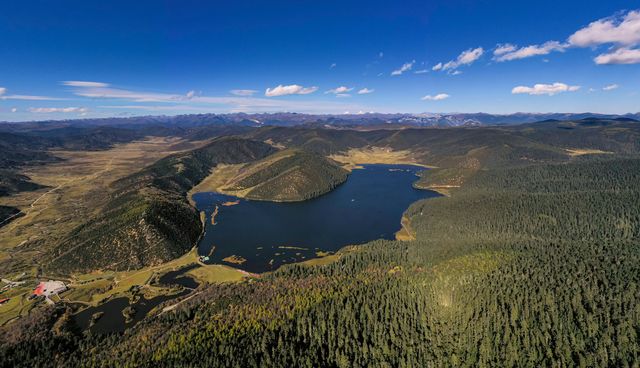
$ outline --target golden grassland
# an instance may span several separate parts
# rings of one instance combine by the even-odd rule
[[[223,259],[223,261],[234,264],[238,264],[240,265],[246,262],[246,259],[240,256],[235,255],[231,255]]]
[[[99,212],[110,196],[110,183],[133,173],[167,155],[198,147],[207,142],[188,142],[178,138],[166,137],[150,137],[144,140],[115,145],[112,149],[101,151],[50,151],[56,156],[64,160],[52,164],[30,167],[22,172],[34,181],[48,187],[34,192],[24,192],[11,196],[0,198],[0,204],[19,208],[25,215],[0,229],[0,260],[3,266],[0,270],[0,276],[10,278],[25,271],[25,286],[12,289],[0,294],[0,298],[10,298],[9,302],[0,307],[0,324],[27,313],[34,305],[34,301],[27,299],[38,280],[49,278],[39,273],[40,263],[46,262],[47,246],[63,238],[84,220]],[[131,272],[96,272],[63,278],[69,284],[70,290],[60,295],[62,299],[92,304],[96,304],[113,295],[126,293],[133,285],[146,285],[153,275],[182,265],[197,262],[195,251],[168,263]]]
[[[246,164],[219,164],[213,169],[212,173],[197,185],[192,188],[188,193],[188,197],[192,205],[196,205],[191,198],[193,194],[201,192],[223,192],[223,188],[231,182],[234,178],[238,176],[241,170]],[[247,193],[248,193],[248,189],[246,193],[238,192],[232,194],[241,197]]]
[[[21,315],[27,314],[35,305],[35,301],[27,299],[33,290],[30,286],[21,286],[6,291],[0,295],[0,299],[9,298],[10,300],[4,304],[0,305],[0,326],[11,320]]]
[[[408,150],[399,150],[395,151],[390,148],[373,146],[364,148],[351,149],[346,152],[330,155],[329,158],[343,164],[346,169],[350,170],[360,168],[362,164],[406,164],[420,166],[427,168],[433,168],[433,166],[426,165],[419,161],[415,153]]]
[[[46,185],[47,188],[32,192],[22,192],[16,195],[0,198],[0,204],[19,208],[25,215],[0,228],[0,260],[9,260],[10,264],[18,266],[7,267],[5,272],[14,273],[36,270],[47,245],[66,236],[68,232],[86,219],[97,213],[108,200],[110,191],[109,185],[114,181],[133,173],[163,157],[176,152],[197,147],[201,142],[186,142],[177,138],[163,138],[153,137],[146,140],[117,145],[112,149],[101,151],[51,151],[54,155],[63,159],[63,161],[46,165],[30,167],[21,172],[39,184]],[[0,276],[10,276],[0,270]],[[37,246],[28,246],[36,241]],[[30,276],[36,277],[35,273]]]
[[[234,268],[224,265],[205,265],[188,271],[186,274],[193,277],[200,282],[214,284],[212,283],[234,282],[242,280],[246,275],[242,272]]]
[[[251,187],[240,190],[230,188],[233,184],[273,164],[278,161],[288,157],[292,156],[297,152],[294,150],[285,150],[271,155],[266,158],[254,163],[246,164],[219,164],[214,168],[209,176],[189,191],[188,197],[192,204],[194,204],[191,198],[193,194],[200,192],[216,192],[243,198],[255,187]],[[223,205],[230,206],[236,204],[236,202],[228,202]]]
[[[411,227],[410,219],[405,215],[403,215],[401,219],[401,228],[395,235],[396,240],[402,241],[406,241],[415,240],[415,232]]]
[[[578,156],[593,154],[613,154],[613,152],[599,150],[597,149],[580,149],[576,148],[574,149],[565,149],[568,155],[573,157]]]
[[[88,274],[74,275],[72,283],[69,285],[72,290],[67,294],[64,295],[64,299],[71,301],[84,301],[95,305],[112,296],[125,294],[134,286],[139,286],[147,288],[152,288],[148,284],[155,276],[159,276],[167,272],[178,269],[191,264],[197,263],[197,252],[195,248],[181,257],[157,266],[146,267],[135,271],[111,272],[104,272],[98,271]],[[76,295],[83,297],[85,300],[71,298]],[[74,293],[76,288],[81,290]]]
[[[300,264],[308,266],[320,266],[324,265],[329,264],[336,261],[340,258],[340,254],[327,254],[325,255],[320,256],[317,258],[312,258],[308,260],[301,262],[300,263]]]
[[[73,275],[68,285],[70,289],[60,295],[60,299],[69,302],[79,303],[96,306],[108,298],[118,296],[132,296],[129,292],[133,286],[141,288],[142,293],[148,297],[174,291],[164,288],[148,284],[156,277],[191,264],[198,263],[197,252],[194,247],[192,251],[177,259],[158,266],[144,268],[136,271],[118,272],[105,272],[97,271],[86,274]],[[11,289],[0,295],[0,298],[10,298],[10,301],[0,306],[0,325],[5,323],[19,316],[27,314],[35,305],[35,301],[27,299],[32,291],[32,285]],[[236,282],[241,280],[248,275],[241,271],[225,265],[201,265],[185,273],[203,283],[213,283]]]
[[[416,188],[430,190],[438,193],[444,196],[450,197],[452,189],[455,189],[461,187],[460,185],[429,185],[422,187],[424,186],[415,185]]]

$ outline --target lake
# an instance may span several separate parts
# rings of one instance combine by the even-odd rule
[[[111,333],[122,332],[131,327],[143,319],[152,309],[166,301],[187,295],[198,286],[196,280],[184,274],[190,270],[200,266],[196,265],[189,265],[175,271],[171,271],[167,273],[160,278],[158,283],[165,286],[178,285],[186,289],[171,295],[160,295],[147,299],[143,296],[133,303],[126,297],[120,297],[109,300],[97,306],[87,308],[74,315],[73,319],[81,330],[89,330],[93,333]],[[130,320],[127,320],[123,314],[123,310],[129,306],[133,307],[135,312]],[[92,322],[93,316],[98,313],[102,314],[100,318]]]
[[[377,239],[395,239],[395,234],[401,227],[400,222],[403,213],[413,201],[441,195],[433,191],[414,189],[411,184],[417,180],[416,174],[425,168],[409,165],[370,164],[360,169],[354,169],[346,182],[327,194],[307,201],[286,203],[246,200],[231,196],[208,192],[197,193],[192,196],[197,208],[206,214],[205,233],[198,246],[199,255],[210,257],[208,263],[218,263],[230,265],[247,271],[257,273],[273,270],[284,264],[303,261],[317,256],[323,252],[333,252],[347,245],[361,244]],[[212,225],[212,217],[215,213],[215,221]]]

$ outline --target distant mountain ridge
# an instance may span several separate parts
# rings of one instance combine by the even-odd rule
[[[195,114],[171,116],[149,116],[89,119],[39,121],[18,123],[0,122],[0,132],[14,132],[55,129],[66,127],[106,126],[134,129],[142,127],[153,126],[166,130],[185,129],[206,126],[250,127],[269,126],[286,126],[317,125],[326,127],[347,128],[389,126],[387,125],[414,127],[447,127],[501,125],[515,125],[550,120],[569,121],[589,118],[602,119],[628,119],[640,121],[640,112],[624,114],[576,113],[519,113],[505,114],[473,113],[354,113],[317,115],[313,114],[283,112],[281,113],[265,113]]]

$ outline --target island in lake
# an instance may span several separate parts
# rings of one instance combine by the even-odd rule
[[[215,215],[215,225],[210,221],[206,221],[205,233],[198,246],[199,255],[209,256],[209,262],[229,264],[251,272],[263,272],[275,269],[283,264],[298,262],[317,257],[320,252],[333,252],[347,245],[361,244],[376,239],[393,239],[400,226],[403,212],[413,203],[421,199],[439,196],[436,192],[414,188],[411,184],[419,178],[415,174],[425,169],[419,166],[405,165],[371,164],[352,171],[348,180],[327,194],[305,201],[280,203],[276,202],[248,200],[213,192],[199,192],[192,196],[197,208],[209,218]],[[232,207],[222,207],[227,202],[240,202]],[[215,245],[215,252],[210,252]]]

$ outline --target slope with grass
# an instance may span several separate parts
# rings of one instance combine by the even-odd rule
[[[298,149],[288,149],[276,153],[258,161],[233,167],[227,167],[220,171],[214,170],[209,180],[204,180],[202,185],[197,186],[193,191],[214,191],[255,200],[278,201],[284,202],[308,200],[326,193],[345,181],[348,175],[348,171],[339,166],[336,162],[324,157]]]
[[[97,269],[124,270],[159,264],[181,256],[195,245],[202,231],[202,226],[197,210],[190,205],[185,194],[209,174],[212,168],[221,163],[234,164],[256,160],[274,152],[272,147],[263,143],[237,138],[219,138],[201,148],[169,156],[134,174],[112,183],[113,195],[99,214],[89,219],[71,232],[68,236],[55,246],[45,267],[52,273],[89,271]]]
[[[579,126],[575,129],[592,129],[589,134],[561,135],[554,144],[541,143],[546,135],[565,130],[554,126],[545,133],[527,131],[528,139],[515,130],[454,129],[452,133],[404,132],[369,141],[368,145],[383,147],[403,134],[406,139],[393,144],[395,150],[413,149],[438,162],[442,170],[429,172],[420,179],[420,185],[455,185],[449,196],[416,202],[406,213],[417,238],[411,241],[375,241],[346,251],[319,265],[299,264],[285,266],[272,273],[234,284],[209,285],[168,313],[152,315],[122,335],[86,337],[73,331],[62,311],[40,309],[0,331],[0,360],[16,367],[63,363],[72,366],[177,366],[285,367],[560,366],[637,366],[640,361],[640,156],[634,142],[626,141],[627,134],[615,137],[615,129],[627,129],[636,135],[639,128],[606,122],[605,127]],[[599,150],[613,153],[570,156],[565,149]],[[459,142],[448,150],[452,156],[445,156],[447,142]],[[442,144],[427,137],[435,134],[444,140]]]

